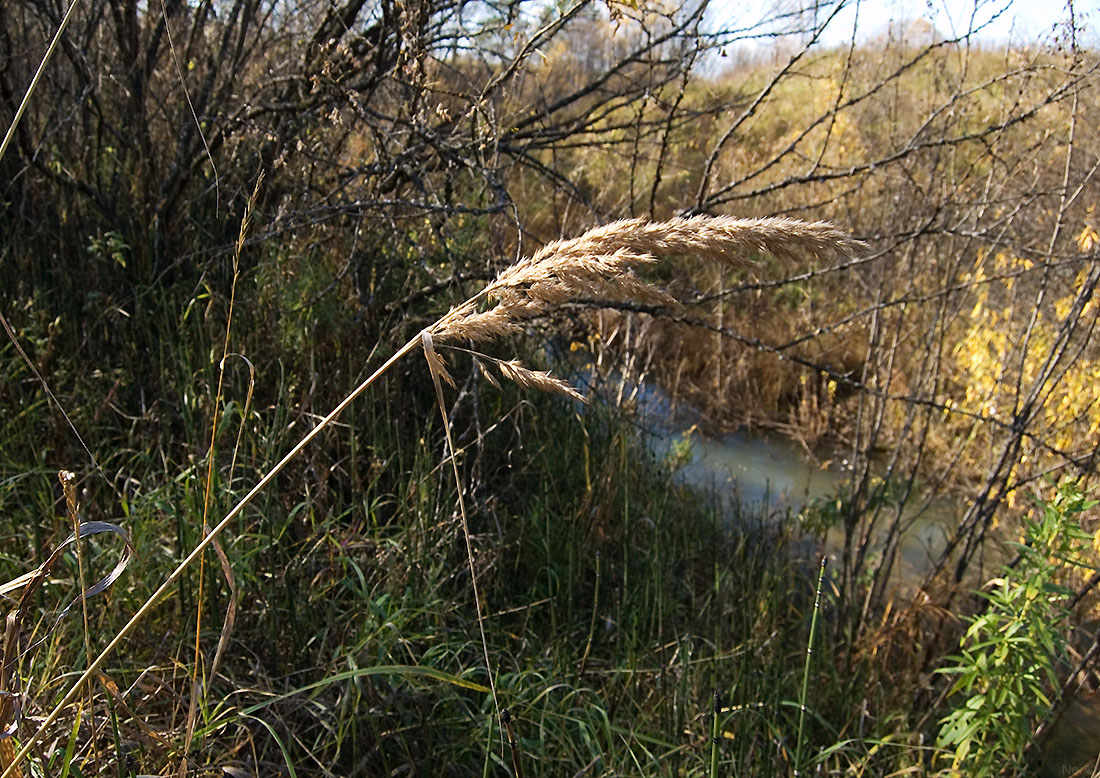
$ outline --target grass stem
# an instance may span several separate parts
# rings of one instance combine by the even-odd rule
[[[66,12],[39,65],[2,140],[0,144],[0,159],[2,159],[8,148],[32,95],[36,88],[63,34],[69,23],[80,0],[73,0]]]
[[[0,778],[9,778],[14,775],[19,765],[81,691],[86,683],[121,643],[128,637],[147,614],[155,607],[188,567],[211,545],[220,534],[283,469],[316,437],[326,428],[355,400],[394,364],[414,349],[420,342],[419,334],[404,345],[380,367],[359,385],[293,447],[225,516],[202,540],[160,585],[79,677],[46,717],[37,729],[24,743],[9,765],[0,774]]]
[[[816,634],[822,596],[827,560],[827,556],[822,554],[809,635],[806,653],[806,658],[799,702],[799,715],[797,735],[794,776],[800,776],[803,764],[804,732],[804,724],[808,694],[808,690],[812,661],[813,647]]]

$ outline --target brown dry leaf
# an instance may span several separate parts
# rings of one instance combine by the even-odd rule
[[[434,377],[441,378],[453,388],[455,388],[456,384],[453,378],[448,372],[445,361],[432,346],[431,336],[422,339],[424,354],[430,370]]]

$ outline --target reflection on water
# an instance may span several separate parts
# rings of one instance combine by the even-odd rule
[[[848,478],[841,468],[825,469],[810,461],[806,451],[793,442],[774,436],[751,436],[740,433],[712,437],[703,430],[706,421],[698,411],[681,406],[675,409],[661,390],[648,384],[629,387],[644,427],[648,432],[650,448],[660,456],[680,460],[678,474],[687,485],[748,505],[767,504],[770,509],[799,511],[808,501],[833,495]]]
[[[850,473],[841,466],[823,467],[809,457],[806,451],[795,443],[773,436],[752,437],[740,433],[711,438],[694,425],[676,433],[666,417],[653,436],[652,448],[659,454],[679,461],[678,474],[687,485],[709,492],[730,508],[736,503],[751,506],[765,506],[769,512],[800,512],[812,501],[836,500],[850,480]],[[928,572],[934,557],[943,547],[947,536],[958,520],[959,506],[950,499],[923,500],[915,492],[902,510],[902,535],[893,576],[894,583],[903,587],[919,583]],[[837,527],[828,532],[825,543],[827,553],[836,553],[842,548],[843,532]],[[897,504],[886,504],[881,524],[891,523],[896,514]]]
[[[809,462],[803,450],[782,439],[733,434],[714,439],[692,427],[680,435],[680,444],[674,438],[667,442],[670,451],[677,445],[690,445],[690,458],[678,470],[685,483],[698,488],[736,496],[744,504],[767,504],[772,508],[799,510],[810,500],[832,496],[847,478],[847,474],[841,471],[823,469]]]

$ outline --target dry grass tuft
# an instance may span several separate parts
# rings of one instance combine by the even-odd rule
[[[530,388],[552,393],[560,394],[577,400],[584,401],[584,397],[568,384],[547,372],[528,369],[515,360],[497,362],[502,375],[524,388]]]
[[[461,340],[483,343],[518,331],[523,322],[548,313],[553,307],[569,301],[633,302],[654,305],[675,305],[675,298],[634,274],[635,269],[669,256],[692,255],[731,266],[752,266],[743,256],[745,250],[766,252],[782,258],[810,255],[821,258],[852,257],[866,246],[830,224],[822,222],[809,223],[786,218],[741,219],[725,216],[699,216],[652,223],[641,219],[624,220],[593,229],[574,239],[555,241],[510,267],[474,297],[451,310],[428,330],[435,342]],[[527,370],[514,361],[498,364],[504,376],[522,385],[579,397],[571,388],[548,374]],[[485,300],[496,302],[484,309]]]

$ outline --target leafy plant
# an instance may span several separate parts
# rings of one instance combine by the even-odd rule
[[[1081,529],[1077,516],[1098,503],[1088,499],[1077,482],[1067,480],[1058,485],[1051,501],[1037,500],[1036,516],[1025,521],[1024,544],[1013,544],[1020,554],[1013,565],[1006,566],[1002,577],[990,581],[990,589],[979,593],[986,605],[979,613],[966,619],[969,625],[961,641],[961,653],[947,658],[952,663],[937,672],[956,677],[949,693],[958,701],[942,721],[937,743],[951,753],[950,773],[977,776],[995,775],[1007,766],[1020,766],[1037,723],[1051,710],[1051,689],[1057,689],[1056,663],[1065,650],[1065,639],[1057,627],[1068,614],[1062,602],[1070,591],[1057,582],[1064,567],[1077,564],[1074,560],[1089,536]]]

